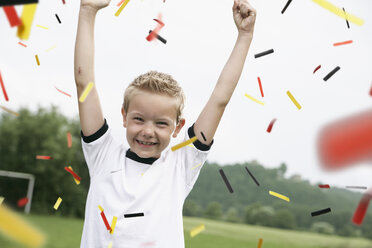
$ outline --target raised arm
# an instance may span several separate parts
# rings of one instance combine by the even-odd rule
[[[74,67],[74,72],[78,98],[79,98],[90,81],[91,82],[95,83],[94,76],[94,28],[95,18],[98,10],[108,5],[111,0],[81,0],[75,48]],[[98,95],[95,85],[94,85],[84,102],[78,101],[79,112],[81,128],[84,135],[88,136],[96,132],[103,124],[104,120]]]
[[[195,123],[194,129],[195,133],[200,141],[205,144],[210,144],[213,138],[224,111],[234,91],[239,80],[250,45],[252,40],[256,15],[256,10],[249,4],[247,0],[234,0],[233,11],[234,21],[238,30],[238,37],[234,47],[230,56],[222,71],[215,87],[206,105]],[[207,141],[202,137],[201,133],[202,131]]]

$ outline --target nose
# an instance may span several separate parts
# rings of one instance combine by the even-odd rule
[[[153,137],[154,135],[155,128],[153,124],[151,123],[146,123],[146,124],[143,129],[143,135],[147,138]]]

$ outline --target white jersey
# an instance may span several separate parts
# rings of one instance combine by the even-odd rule
[[[90,185],[86,203],[84,225],[81,243],[82,248],[108,247],[111,241],[114,248],[139,248],[143,247],[154,248],[180,248],[184,247],[182,210],[184,201],[195,183],[199,174],[200,170],[206,159],[210,147],[196,140],[193,147],[186,146],[173,152],[168,149],[164,150],[159,158],[140,158],[125,146],[115,141],[106,122],[94,135],[82,138],[82,147],[90,175]],[[101,216],[99,205],[104,209],[104,213],[110,226],[114,216],[118,218],[113,234],[109,233]],[[185,141],[194,135],[193,126],[185,134]],[[138,214],[144,216],[132,217],[125,217],[126,214]]]

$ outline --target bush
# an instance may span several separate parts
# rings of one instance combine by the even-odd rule
[[[331,224],[324,222],[317,222],[313,223],[310,229],[313,233],[314,232],[325,234],[330,234],[330,235],[335,233],[335,228]]]

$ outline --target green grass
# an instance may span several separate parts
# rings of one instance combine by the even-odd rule
[[[185,240],[187,248],[249,248],[247,247],[256,248],[258,243],[258,238],[263,238],[263,244],[262,248],[368,248],[372,247],[372,241],[360,238],[346,238],[335,236],[323,235],[306,232],[292,231],[239,224],[235,224],[216,221],[198,218],[192,218],[184,217]],[[45,248],[71,248],[80,246],[80,241],[83,225],[83,220],[63,217],[35,215],[24,216],[24,218],[46,234],[48,239]],[[2,235],[0,235],[0,248],[19,248],[24,247],[14,242],[7,239]],[[206,228],[203,232],[193,238],[189,235],[190,229],[204,223]]]

